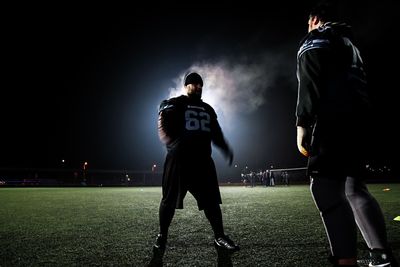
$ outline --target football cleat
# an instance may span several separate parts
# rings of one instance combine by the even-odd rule
[[[156,240],[153,246],[153,249],[165,251],[166,248],[167,238],[162,235],[163,234],[158,234],[156,238]]]
[[[388,253],[387,251],[383,250],[374,249],[369,252],[369,258],[367,259],[359,260],[357,261],[360,266],[377,267],[397,267],[399,266],[396,260],[393,256],[390,250]]]
[[[217,249],[222,249],[226,251],[233,252],[240,250],[240,247],[233,242],[229,237],[225,235],[225,236],[217,238],[214,240],[214,244]]]
[[[370,253],[370,261],[368,266],[371,267],[398,267],[398,263],[397,262],[394,258],[391,252],[389,252],[389,253],[383,250],[371,250]]]

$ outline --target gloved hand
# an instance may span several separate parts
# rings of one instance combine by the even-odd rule
[[[225,156],[228,161],[228,165],[231,166],[233,161],[233,156],[234,158],[233,152],[231,148],[228,148],[225,152]]]
[[[301,126],[297,126],[297,145],[298,149],[302,155],[306,156],[306,157],[310,156],[309,150],[310,152],[311,133],[311,129],[302,127]]]

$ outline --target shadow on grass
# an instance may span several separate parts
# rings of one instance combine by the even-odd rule
[[[233,264],[231,258],[232,253],[228,253],[228,252],[217,249],[217,256],[218,254],[217,261],[217,266],[220,267],[233,267]]]
[[[233,264],[231,258],[232,253],[231,252],[227,252],[223,250],[217,249],[217,266],[220,267],[233,267]],[[151,259],[147,265],[145,266],[148,267],[162,267],[163,265],[163,256],[165,251],[156,249],[153,249],[153,254]]]
[[[153,248],[153,253],[152,257],[150,261],[146,266],[149,267],[159,267],[163,266],[163,256],[165,252],[165,250],[163,249],[159,249]]]

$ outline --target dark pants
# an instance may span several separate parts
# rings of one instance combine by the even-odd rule
[[[316,205],[321,215],[330,244],[332,255],[338,258],[352,258],[357,256],[357,225],[370,249],[387,249],[387,242],[386,229],[383,215],[379,205],[375,199],[369,192],[365,184],[362,180],[351,177],[329,177],[318,176],[311,178],[311,182],[310,189]]]

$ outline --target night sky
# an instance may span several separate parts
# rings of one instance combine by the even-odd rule
[[[177,94],[183,74],[189,70],[197,70],[204,77],[203,99],[214,106],[227,139],[235,153],[235,164],[256,169],[272,166],[285,168],[305,166],[306,162],[296,148],[295,108],[297,95],[296,66],[296,54],[299,42],[306,33],[308,12],[313,1],[294,4],[289,0],[273,4],[230,3],[216,4],[198,1],[191,3],[147,7],[46,5],[10,6],[4,9],[2,41],[2,76],[0,116],[1,120],[0,146],[0,168],[59,168],[63,158],[69,168],[79,168],[85,160],[94,169],[150,170],[153,164],[162,165],[166,150],[157,137],[157,109],[161,100]],[[395,129],[399,114],[396,93],[398,86],[398,67],[394,59],[398,54],[396,21],[398,6],[394,1],[359,1],[360,5],[354,2],[339,5],[346,21],[353,26],[355,39],[365,63],[373,95],[375,114],[371,119],[371,130],[376,138],[370,144],[378,163],[398,165],[396,161],[400,139]],[[219,151],[214,148],[213,155],[222,174],[226,166]]]

